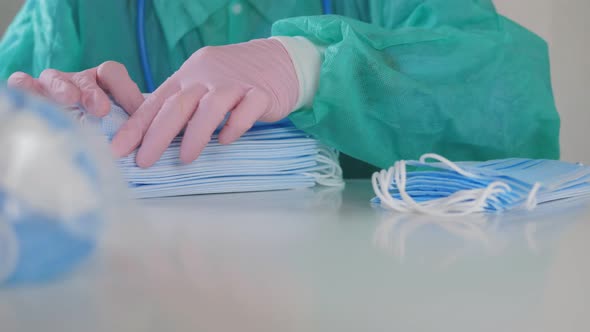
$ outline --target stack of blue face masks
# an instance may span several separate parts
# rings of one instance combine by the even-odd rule
[[[342,171],[339,165],[337,152],[321,144],[295,128],[288,120],[277,123],[258,123],[235,143],[228,145],[218,144],[217,131],[208,145],[196,161],[184,166],[179,159],[181,136],[175,139],[158,162],[148,169],[140,169],[135,162],[135,153],[118,161],[120,169],[132,190],[138,198],[148,198],[200,194],[278,190],[314,187],[317,184],[328,186],[339,186],[343,184]],[[83,126],[96,128],[110,140],[128,118],[125,111],[113,103],[111,111],[106,117],[99,119],[80,110],[77,117]]]
[[[371,202],[386,208],[400,212],[413,212],[437,216],[459,216],[479,212],[500,212],[518,208],[533,209],[539,204],[561,200],[590,196],[590,167],[582,165],[552,160],[539,160],[518,158],[480,162],[462,162],[454,163],[436,154],[426,154],[418,161],[399,161],[392,168],[374,174],[372,180],[373,188],[377,196]],[[430,158],[439,161],[434,163],[426,163]],[[408,171],[408,165],[412,170]]]

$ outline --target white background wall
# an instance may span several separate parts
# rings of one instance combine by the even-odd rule
[[[495,0],[498,10],[508,16],[544,37],[549,42],[551,51],[553,83],[557,105],[562,118],[562,129],[561,142],[563,159],[573,161],[581,161],[590,164],[590,137],[587,133],[590,126],[590,36],[590,0]],[[0,31],[3,31],[23,0],[0,0]]]
[[[590,137],[589,133],[590,121],[590,0],[494,0],[499,11],[541,35],[549,42],[551,55],[553,84],[556,101],[562,120],[561,140],[562,158],[571,161],[581,161],[590,165]]]

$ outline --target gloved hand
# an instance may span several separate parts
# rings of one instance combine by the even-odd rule
[[[299,81],[289,53],[277,39],[261,39],[244,43],[217,47],[206,47],[198,51],[187,60],[180,69],[149,97],[121,128],[112,141],[112,147],[115,154],[120,157],[128,155],[141,144],[135,160],[140,167],[149,167],[157,161],[176,136],[185,128],[184,136],[181,144],[180,159],[185,163],[190,163],[196,159],[209,142],[213,133],[224,119],[227,113],[232,112],[219,135],[220,144],[230,144],[251,128],[256,121],[274,122],[284,118],[292,112],[297,104],[299,92]]]
[[[10,76],[7,83],[9,87],[23,89],[43,95],[59,103],[67,105],[80,104],[93,115],[101,117],[106,115],[110,110],[111,103],[107,94],[111,94],[116,101],[130,114],[136,111],[145,99],[136,84],[131,79],[125,67],[120,63],[109,61],[97,67],[76,73],[67,73],[52,69],[43,70],[38,80],[23,72],[16,72]]]

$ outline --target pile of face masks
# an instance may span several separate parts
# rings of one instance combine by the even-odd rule
[[[140,169],[135,162],[135,153],[118,161],[120,169],[137,198],[148,198],[200,194],[227,193],[293,189],[313,187],[317,184],[328,186],[343,186],[342,173],[336,151],[325,146],[298,130],[288,120],[272,124],[258,123],[239,140],[229,145],[218,144],[217,131],[211,141],[196,161],[187,165],[180,164],[179,155],[181,137],[177,137],[156,164],[147,169]],[[75,115],[84,127],[91,127],[97,129],[110,140],[128,117],[125,111],[113,103],[111,111],[106,117],[99,119],[79,110]]]
[[[462,162],[454,163],[436,154],[428,154],[421,157],[419,161],[398,161],[392,168],[374,174],[372,180],[373,188],[377,196],[371,202],[385,208],[400,212],[413,212],[436,216],[460,216],[478,212],[498,212],[522,208],[532,210],[539,204],[561,200],[590,196],[590,167],[582,165],[552,160],[541,160],[517,158],[482,162]],[[427,163],[430,158],[439,162]],[[413,168],[408,171],[407,167]]]

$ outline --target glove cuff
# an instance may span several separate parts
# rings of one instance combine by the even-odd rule
[[[290,56],[296,72],[299,83],[299,95],[294,111],[304,107],[311,107],[319,86],[320,72],[324,48],[316,45],[304,37],[295,37],[278,36],[269,38],[279,41],[287,51]]]

